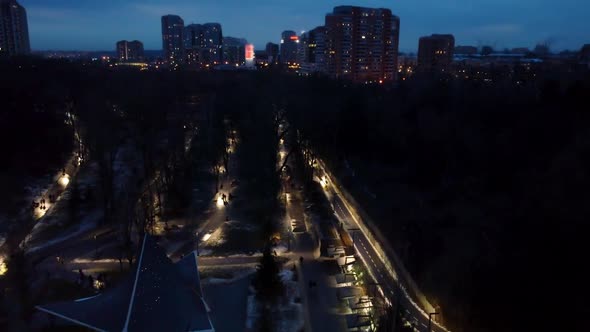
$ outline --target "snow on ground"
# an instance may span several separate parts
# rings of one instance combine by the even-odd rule
[[[134,147],[132,142],[130,141],[122,145],[117,152],[113,166],[113,170],[115,175],[113,183],[115,184],[115,197],[124,190],[124,186],[128,183],[128,180],[133,171],[130,165],[137,165],[137,161],[141,159],[138,152]]]
[[[213,251],[210,249],[199,249],[199,256],[209,256],[213,254]]]
[[[207,285],[214,284],[212,285],[223,284],[229,284],[241,279],[248,277],[252,275],[256,272],[256,268],[250,267],[245,268],[243,267],[234,268],[214,267],[200,267],[201,278],[201,285]],[[219,273],[226,274],[222,277],[219,276]],[[207,275],[212,275],[211,277],[207,277]]]
[[[225,243],[227,241],[226,240],[223,236],[223,227],[220,227],[217,229],[212,233],[208,233],[204,235],[203,236],[200,240],[203,242],[203,246],[213,247],[217,247]]]
[[[292,270],[288,269],[284,269],[280,272],[281,280],[283,281],[285,293],[277,305],[271,307],[271,319],[273,319],[273,331],[284,332],[297,332],[303,330],[304,322],[302,307],[300,300],[300,291],[298,283],[293,280],[294,274]],[[253,330],[257,321],[261,316],[262,306],[256,299],[255,294],[248,296],[247,309],[247,315],[246,326],[247,330]]]
[[[21,245],[22,248],[26,248],[25,251],[28,254],[33,253],[52,245],[63,242],[80,235],[96,227],[102,215],[102,211],[98,210],[85,216],[78,225],[76,225],[70,228],[62,235],[46,241],[41,241],[42,231],[46,228],[38,227],[37,226],[42,223],[37,224],[34,229],[25,239]],[[32,247],[32,244],[42,242],[42,243]]]
[[[161,246],[166,249],[166,253],[169,257],[180,250],[187,242],[188,241],[167,241],[166,243]]]
[[[278,245],[273,247],[273,249],[276,253],[277,255],[281,255],[285,254],[289,252],[287,246],[283,245],[285,244],[280,244]]]

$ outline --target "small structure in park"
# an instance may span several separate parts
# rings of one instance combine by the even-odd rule
[[[142,331],[200,331],[205,332],[214,331],[209,315],[209,309],[203,298],[198,269],[197,254],[193,253],[174,264],[150,236],[146,235],[143,241],[137,265],[128,278],[115,287],[95,296],[78,300],[37,306],[37,309],[48,314],[95,331],[121,331],[125,332]]]

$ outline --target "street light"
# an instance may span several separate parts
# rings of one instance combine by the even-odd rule
[[[431,330],[431,326],[432,316],[435,315],[439,315],[439,313],[437,312],[431,312],[433,313],[429,313],[429,319],[428,328],[428,332],[432,331]]]

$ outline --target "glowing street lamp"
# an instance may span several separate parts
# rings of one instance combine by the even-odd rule
[[[218,208],[223,208],[225,204],[224,205],[224,201],[221,195],[219,195],[216,201],[216,204]]]
[[[64,174],[59,180],[59,182],[64,188],[67,187],[70,181],[69,176],[66,174]]]
[[[203,236],[202,241],[205,242],[211,237],[211,234],[209,233],[207,233]]]
[[[7,272],[8,271],[6,263],[4,257],[0,257],[0,276],[5,275]]]

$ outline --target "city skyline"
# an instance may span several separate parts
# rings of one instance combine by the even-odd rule
[[[590,23],[585,19],[590,13],[590,4],[580,4],[573,0],[564,0],[555,8],[548,0],[511,2],[507,1],[498,1],[492,4],[482,0],[470,1],[456,1],[442,3],[430,0],[418,7],[409,1],[392,2],[379,0],[365,1],[328,1],[320,3],[309,1],[294,3],[282,1],[247,3],[232,0],[204,1],[197,5],[187,0],[178,0],[173,2],[157,0],[137,1],[106,0],[99,3],[82,1],[56,0],[49,6],[45,0],[19,0],[20,4],[27,9],[32,50],[110,50],[115,40],[143,40],[146,50],[161,50],[160,16],[173,13],[184,18],[187,24],[199,22],[220,22],[224,29],[224,34],[249,39],[257,49],[263,49],[267,42],[280,42],[280,33],[285,30],[306,31],[323,24],[324,16],[337,5],[356,5],[391,9],[393,14],[401,17],[400,52],[417,52],[419,37],[436,33],[450,33],[455,36],[457,45],[491,45],[499,49],[517,47],[533,48],[536,43],[549,42],[552,49],[557,51],[565,49],[578,50],[588,41],[584,33],[590,29]],[[102,21],[108,21],[110,25],[105,25]]]

